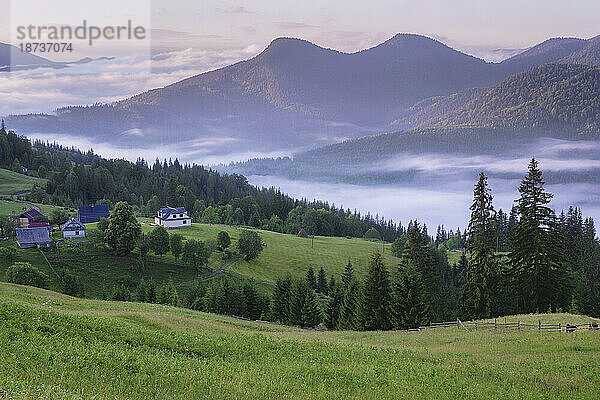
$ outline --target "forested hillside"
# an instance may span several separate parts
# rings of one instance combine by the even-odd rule
[[[543,128],[559,131],[597,134],[600,130],[600,68],[571,65],[547,64],[513,76],[509,78],[468,104],[444,117],[436,126],[460,126],[506,128],[514,129]]]
[[[125,201],[134,206],[140,215],[153,215],[157,209],[165,205],[185,207],[197,221],[264,227],[279,232],[297,233],[304,226],[310,234],[321,235],[362,237],[365,232],[375,227],[386,240],[393,241],[402,230],[400,225],[376,215],[361,215],[354,211],[340,209],[326,202],[294,199],[274,188],[258,188],[248,184],[246,178],[240,175],[222,175],[215,171],[198,165],[182,165],[177,160],[161,161],[157,160],[151,165],[140,159],[135,163],[120,159],[107,160],[89,152],[85,153],[53,144],[34,142],[2,128],[0,132],[0,167],[20,172],[22,165],[38,177],[47,179],[46,187],[37,186],[32,189],[29,199],[40,203],[48,203],[70,207],[89,204],[107,203],[112,205],[119,201]]]
[[[577,64],[591,66],[600,66],[600,35],[587,41],[586,46],[574,53],[562,59],[561,62],[567,64]]]

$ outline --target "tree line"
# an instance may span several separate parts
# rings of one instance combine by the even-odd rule
[[[321,201],[309,201],[305,199],[293,199],[275,188],[258,188],[249,184],[244,176],[233,174],[222,174],[195,164],[182,164],[177,160],[156,160],[151,166],[143,159],[138,159],[135,163],[120,159],[105,159],[97,155],[93,151],[83,152],[77,149],[39,141],[33,141],[0,127],[0,167],[22,173],[22,167],[26,167],[29,175],[47,179],[47,186],[35,186],[27,198],[32,201],[69,207],[92,204],[109,204],[112,208],[118,201],[127,201],[138,215],[150,216],[163,206],[184,206],[195,221],[217,224],[246,225],[275,231],[296,234],[302,227],[310,235],[362,237],[371,228],[375,229],[383,240],[392,241],[404,231],[402,226],[377,215],[365,215]]]

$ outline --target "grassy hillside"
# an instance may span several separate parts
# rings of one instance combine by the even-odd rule
[[[350,258],[357,274],[362,277],[366,272],[369,259],[374,251],[383,249],[381,243],[335,237],[314,237],[314,248],[311,248],[311,239],[267,231],[258,230],[266,246],[258,258],[249,262],[242,260],[232,265],[229,270],[247,277],[267,281],[258,286],[263,293],[271,292],[273,282],[280,277],[303,278],[308,268],[312,266],[316,273],[322,266],[326,272],[328,279],[333,273],[338,280]],[[83,247],[76,250],[64,251],[60,254],[47,253],[48,258],[55,271],[60,275],[67,271],[79,277],[84,285],[86,297],[100,298],[104,294],[108,294],[113,286],[120,281],[129,282],[134,289],[140,279],[140,272],[135,270],[137,255],[133,254],[125,257],[118,257],[107,253],[89,252]],[[175,260],[170,253],[163,257],[164,261],[151,256],[147,269],[142,274],[146,279],[151,278],[157,283],[173,280],[182,296],[199,276],[193,268],[181,265],[181,260]],[[5,271],[14,261],[28,261],[50,276],[50,289],[59,290],[59,280],[39,251],[35,249],[18,249],[15,260],[0,259],[0,281],[5,280]],[[233,247],[240,235],[240,230],[233,227],[202,224],[195,224],[191,227],[178,230],[184,237],[202,240],[215,240],[219,231],[227,231],[231,237]],[[398,264],[399,260],[391,254],[391,244],[387,243],[383,259],[391,272]],[[221,252],[215,251],[209,260],[210,268],[217,268],[227,262],[221,260]],[[143,232],[148,232],[154,227],[149,224],[150,219],[142,219]],[[449,260],[452,264],[459,261],[460,253],[448,253]],[[0,242],[0,246],[14,246],[13,242]],[[88,230],[94,230],[96,224],[88,224]],[[60,233],[55,233],[56,238],[60,237]],[[203,275],[208,274],[208,269]]]
[[[470,333],[456,328],[445,328],[418,333],[396,332],[327,332],[307,331],[265,323],[247,322],[225,317],[156,305],[81,300],[34,288],[0,283],[0,391],[6,398],[125,399],[232,398],[481,398],[492,399],[595,398],[600,382],[600,333],[584,331],[573,334],[541,334],[534,332],[479,331]],[[567,322],[590,320],[585,317],[561,314],[547,316]],[[538,316],[520,316],[521,320],[537,320]]]
[[[354,238],[350,239],[337,237],[315,237],[313,249],[311,246],[311,239],[262,230],[256,230],[266,245],[258,258],[249,262],[243,260],[236,263],[231,267],[232,271],[258,279],[274,281],[278,278],[288,275],[294,278],[300,278],[304,276],[308,268],[312,266],[316,273],[322,266],[328,277],[334,273],[337,278],[343,271],[350,258],[356,272],[360,275],[366,274],[368,261],[374,251],[382,251],[382,242],[373,242]],[[187,238],[203,240],[215,240],[219,231],[226,231],[230,236],[234,245],[237,240],[241,231],[235,227],[200,224],[193,224],[193,227],[180,229],[176,232]],[[389,268],[396,267],[399,260],[391,254],[391,244],[385,244],[384,260]],[[143,227],[144,232],[149,232],[153,227],[145,223]],[[173,259],[167,255],[166,259]]]
[[[31,208],[31,205],[37,206],[46,217],[50,217],[52,213],[55,209],[64,208],[58,206],[41,204],[28,202],[20,202],[5,200],[0,200],[0,215],[12,215],[19,214]],[[75,215],[75,211],[71,210],[71,214]]]
[[[0,195],[10,195],[17,192],[29,190],[36,184],[41,186],[45,186],[46,180],[25,175],[16,173],[5,169],[0,169]]]

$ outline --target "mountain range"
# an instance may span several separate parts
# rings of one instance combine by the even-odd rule
[[[93,136],[95,140],[128,144],[151,144],[211,138],[228,138],[217,152],[228,152],[238,148],[257,150],[311,148],[340,140],[388,131],[430,127],[482,127],[539,128],[551,123],[553,127],[590,131],[598,128],[596,108],[575,91],[560,92],[561,98],[569,97],[565,113],[547,108],[555,90],[567,89],[573,79],[585,87],[588,96],[594,95],[596,88],[584,85],[596,78],[600,49],[600,39],[553,38],[499,63],[489,63],[453,49],[434,39],[414,34],[399,34],[377,46],[354,53],[345,53],[321,47],[302,39],[278,38],[256,57],[220,69],[208,72],[110,104],[65,107],[52,114],[7,116],[7,124],[23,133],[46,132]],[[542,66],[549,63],[581,65],[577,67]],[[559,125],[544,112],[559,113]],[[540,96],[545,104],[536,106],[531,102]],[[508,89],[513,91],[509,99],[502,97]],[[563,108],[563,100],[555,105]]]

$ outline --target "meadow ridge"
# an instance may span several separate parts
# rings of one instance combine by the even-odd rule
[[[33,177],[18,173],[5,169],[0,168],[0,195],[11,195],[18,192],[30,190],[34,185],[45,186],[47,181],[44,179]]]
[[[6,398],[124,399],[161,398],[415,398],[594,399],[600,382],[600,336],[597,331],[584,331],[568,334],[483,330],[470,333],[458,328],[431,329],[420,332],[321,332],[282,326],[273,323],[247,322],[228,317],[157,305],[79,299],[36,288],[2,283],[0,287],[0,353],[0,392]],[[565,314],[510,316],[532,323],[540,318],[545,321],[580,322],[599,321],[588,317]]]

